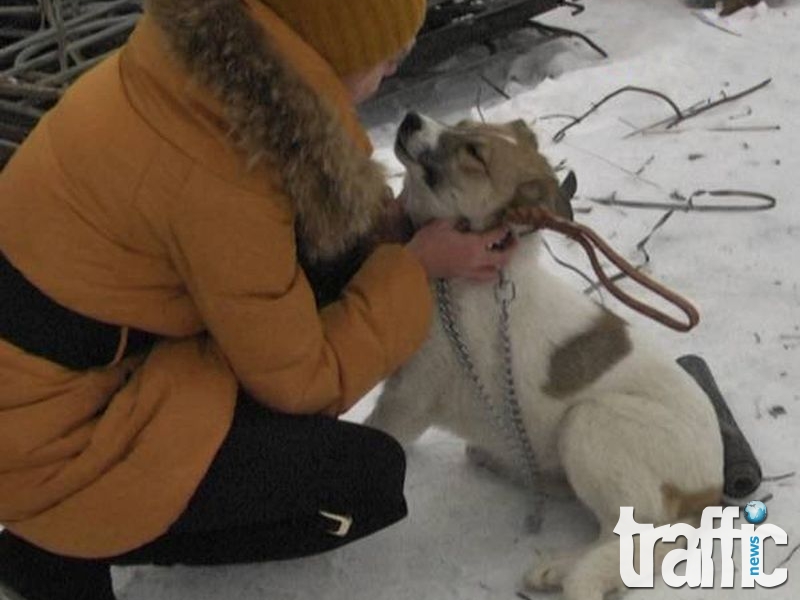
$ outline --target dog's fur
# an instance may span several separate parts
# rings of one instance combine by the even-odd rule
[[[564,474],[574,492],[595,514],[602,530],[596,543],[582,552],[539,564],[526,575],[526,585],[536,589],[563,588],[566,600],[601,600],[606,592],[623,587],[619,572],[619,539],[613,532],[622,506],[633,506],[638,522],[658,524],[693,521],[705,506],[719,504],[723,485],[723,449],[718,423],[711,403],[693,381],[672,360],[655,350],[637,330],[544,270],[537,262],[541,244],[538,233],[519,238],[519,247],[506,272],[517,288],[510,319],[516,387],[529,439],[545,474]],[[461,218],[478,232],[497,223],[508,206],[543,203],[564,216],[572,215],[559,193],[554,172],[538,150],[535,136],[522,121],[497,126],[465,122],[450,128],[426,118],[410,115],[401,127],[396,152],[407,168],[406,208],[417,227],[433,218]],[[473,384],[462,369],[438,318],[428,341],[415,358],[391,378],[367,423],[386,431],[408,444],[433,425],[452,431],[500,466],[513,463],[505,438],[477,400]],[[455,280],[451,282],[452,297],[477,370],[495,403],[502,399],[502,353],[500,349],[498,309],[494,286]]]

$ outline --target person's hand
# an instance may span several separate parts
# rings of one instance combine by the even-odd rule
[[[417,231],[406,247],[422,264],[430,279],[465,278],[481,282],[496,281],[498,277],[498,272],[507,265],[517,244],[506,227],[501,227],[482,233],[467,233],[459,231],[454,222],[445,220],[434,220]],[[492,247],[500,245],[499,249]]]

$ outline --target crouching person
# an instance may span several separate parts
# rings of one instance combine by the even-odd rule
[[[41,121],[0,176],[0,524],[0,598],[35,600],[112,600],[110,564],[212,565],[294,558],[336,548],[389,526],[405,516],[403,451],[383,433],[335,419],[412,355],[426,338],[432,311],[429,279],[458,276],[489,280],[508,254],[486,252],[486,240],[437,221],[398,243],[382,243],[380,230],[391,211],[382,172],[370,158],[370,146],[353,106],[371,95],[407,52],[425,16],[426,0],[152,0],[128,43],[79,80]]]

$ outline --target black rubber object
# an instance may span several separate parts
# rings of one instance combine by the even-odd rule
[[[677,359],[678,364],[691,375],[708,396],[714,407],[719,421],[724,447],[724,464],[725,482],[724,491],[727,496],[734,498],[742,498],[751,494],[760,486],[762,479],[762,469],[749,443],[737,423],[728,405],[718,387],[709,367],[703,358],[695,355],[688,355]]]

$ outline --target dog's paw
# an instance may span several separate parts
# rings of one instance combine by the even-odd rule
[[[574,565],[575,562],[574,557],[545,558],[537,565],[531,568],[525,575],[524,582],[526,588],[536,591],[552,591],[561,589],[565,578]]]

